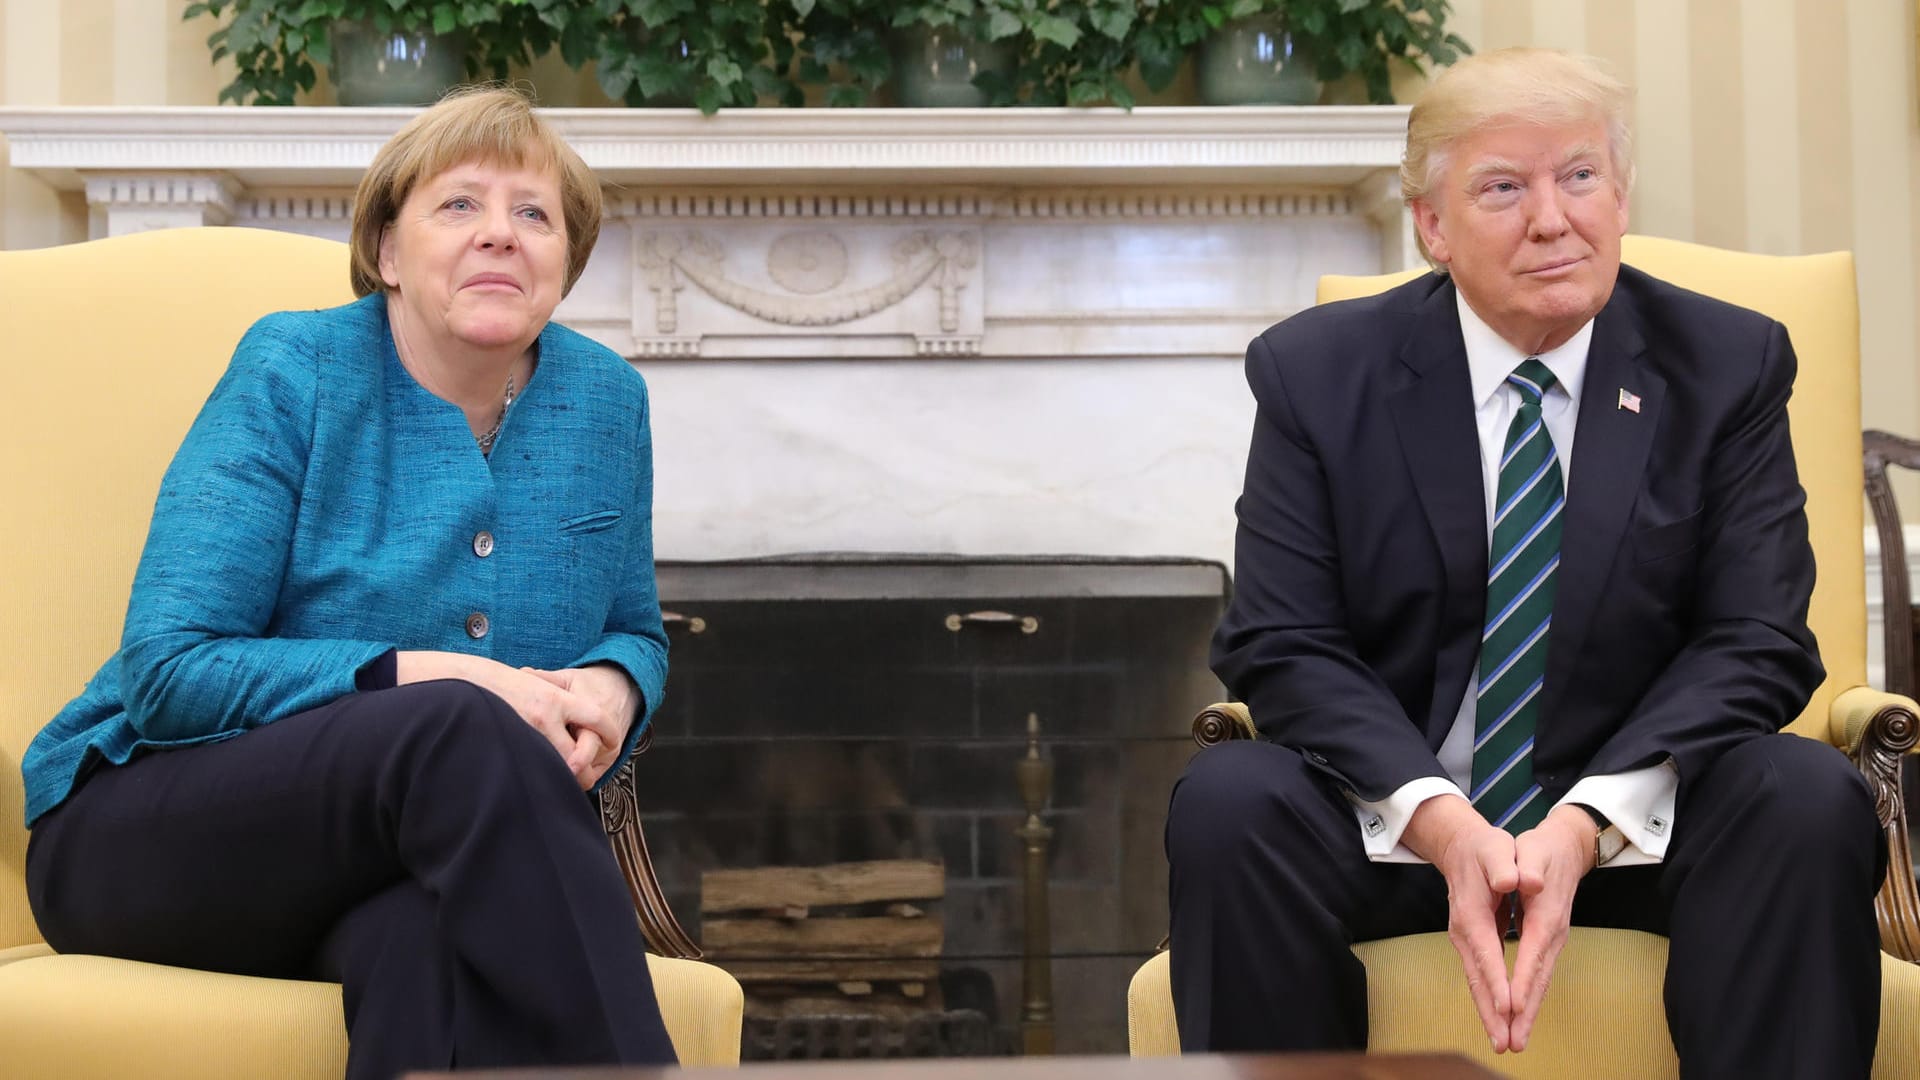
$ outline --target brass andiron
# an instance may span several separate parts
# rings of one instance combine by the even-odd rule
[[[1049,842],[1053,831],[1039,816],[1051,797],[1053,763],[1041,757],[1038,739],[1041,724],[1035,712],[1027,717],[1028,742],[1026,755],[1016,765],[1015,773],[1027,815],[1025,822],[1015,833],[1024,843],[1023,886],[1025,908],[1022,1025],[1023,1052],[1027,1055],[1051,1055],[1054,1051],[1054,1025],[1051,979],[1050,909],[1047,870]]]
[[[696,615],[690,616],[680,612],[669,610],[662,610],[661,615],[663,626],[669,629],[685,628],[689,632],[696,635],[704,633],[707,628],[707,622],[703,617]]]

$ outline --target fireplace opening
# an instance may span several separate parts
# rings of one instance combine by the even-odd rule
[[[1021,828],[1028,815],[1015,769],[1029,753],[1028,716],[1038,718],[1037,751],[1051,767],[1041,820],[1050,831],[1044,862],[1051,931],[1039,946],[1051,963],[1050,1035],[1057,1053],[1124,1053],[1126,982],[1166,932],[1166,868],[1161,838],[1168,793],[1193,750],[1187,730],[1194,713],[1223,694],[1206,665],[1206,643],[1226,601],[1230,580],[1220,563],[1193,559],[811,555],[717,562],[662,561],[657,572],[673,648],[666,696],[655,718],[656,740],[637,770],[639,804],[663,889],[687,929],[748,991],[744,1058],[978,1055],[1017,1052],[1023,1044],[1022,964],[1026,959]],[[713,886],[749,871],[817,883],[840,866],[926,867],[913,882],[872,889],[714,902]]]

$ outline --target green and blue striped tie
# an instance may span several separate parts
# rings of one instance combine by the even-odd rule
[[[1542,418],[1541,398],[1556,378],[1537,358],[1529,357],[1507,379],[1524,399],[1509,428],[1500,464],[1490,550],[1485,623],[1479,661],[1471,801],[1486,819],[1516,835],[1538,824],[1549,810],[1533,777],[1532,758],[1540,692],[1543,685],[1560,556],[1564,485],[1553,442]]]

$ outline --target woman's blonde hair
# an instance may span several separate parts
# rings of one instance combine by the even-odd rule
[[[1427,197],[1448,166],[1448,153],[1456,142],[1478,130],[1503,123],[1556,124],[1601,120],[1607,130],[1614,182],[1624,197],[1633,185],[1632,134],[1628,119],[1632,92],[1595,58],[1549,49],[1515,47],[1469,57],[1442,72],[1411,109],[1401,173],[1402,196],[1409,202]],[[1432,259],[1416,233],[1422,255]]]
[[[379,267],[380,240],[415,187],[454,166],[473,161],[507,168],[551,171],[559,181],[568,255],[563,295],[569,291],[582,273],[598,237],[602,213],[602,193],[599,181],[578,155],[533,110],[531,100],[516,90],[498,86],[457,88],[409,122],[379,150],[357,188],[350,232],[351,282],[356,295],[365,296],[386,288]]]

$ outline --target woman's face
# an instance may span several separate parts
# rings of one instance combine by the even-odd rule
[[[528,347],[545,326],[561,298],[568,253],[559,179],[553,174],[468,161],[416,185],[381,238],[379,256],[380,274],[413,328],[447,344],[458,343],[477,348]]]

